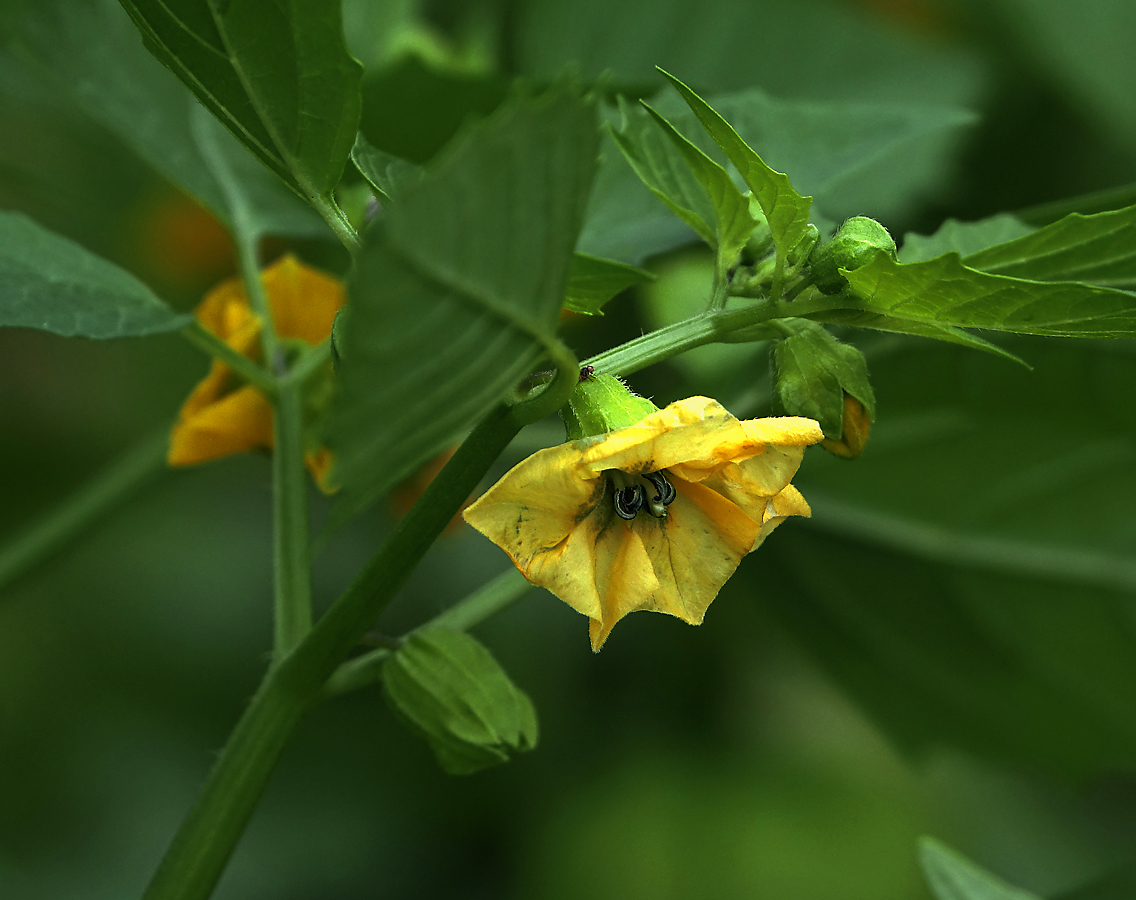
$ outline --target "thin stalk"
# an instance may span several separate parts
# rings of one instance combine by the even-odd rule
[[[558,377],[534,397],[513,407],[497,407],[477,426],[352,584],[293,651],[274,663],[220,755],[194,805],[162,861],[146,893],[145,900],[205,900],[212,891],[248,821],[278,759],[300,719],[328,679],[400,587],[506,445],[522,427],[562,406],[578,379],[578,365],[571,353],[559,345],[549,349],[558,366]]]
[[[331,200],[321,196],[315,195],[308,198],[309,203],[330,227],[340,241],[353,256],[362,248],[362,242],[360,236],[341,209]]]
[[[290,378],[280,379],[274,414],[274,447],[272,457],[274,504],[274,654],[278,659],[294,649],[312,628],[312,604],[309,496],[303,446],[303,411],[300,383]]]
[[[94,525],[108,516],[147,486],[169,471],[165,463],[169,437],[169,428],[163,428],[140,443],[93,478],[56,507],[26,529],[0,550],[0,589],[7,587],[36,566],[45,562],[66,548]]]
[[[437,627],[460,631],[465,631],[476,626],[526,595],[533,587],[517,569],[510,568],[414,631]],[[325,685],[322,696],[333,697],[372,684],[380,679],[382,664],[392,651],[388,648],[380,648],[360,655],[340,665]]]
[[[262,391],[269,397],[274,396],[276,389],[275,379],[261,366],[251,359],[239,353],[196,321],[179,332],[190,342],[209,355],[216,358],[230,367],[242,378]]]

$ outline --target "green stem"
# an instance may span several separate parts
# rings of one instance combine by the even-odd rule
[[[196,321],[179,332],[189,341],[209,355],[218,359],[230,367],[240,376],[270,397],[274,396],[276,389],[275,379],[253,360],[239,353]]]
[[[238,263],[242,280],[249,303],[261,322],[261,342],[264,356],[269,372],[276,377],[284,375],[286,370],[286,360],[281,346],[276,335],[274,321],[270,305],[264,291],[257,254],[257,241],[255,235],[238,225],[232,231],[237,250]]]
[[[362,248],[362,242],[360,236],[341,209],[331,199],[317,195],[308,197],[309,202],[329,226],[341,242],[353,256]]]
[[[164,465],[169,439],[169,428],[164,427],[117,460],[0,550],[0,589],[7,587],[36,566],[48,560],[63,550],[95,524],[102,520],[159,477],[170,470]]]
[[[399,588],[508,443],[524,425],[562,406],[578,379],[578,366],[572,354],[560,345],[549,349],[559,367],[557,377],[534,397],[513,407],[498,406],[476,427],[369,563],[293,651],[274,663],[220,755],[194,805],[162,861],[145,895],[146,900],[206,900],[218,880],[294,728],[323,686]]]
[[[310,630],[312,621],[311,550],[309,532],[309,496],[303,446],[303,411],[300,383],[292,378],[280,379],[274,414],[274,447],[272,455],[274,502],[274,585],[275,605],[274,628],[274,654],[278,659],[293,650]]]
[[[479,624],[526,595],[533,587],[517,569],[510,568],[414,631],[437,627],[458,631],[465,631]],[[382,664],[392,651],[388,648],[380,648],[360,655],[340,665],[325,685],[322,696],[333,697],[372,684],[380,679]]]

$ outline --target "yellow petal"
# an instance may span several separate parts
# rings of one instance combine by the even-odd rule
[[[291,254],[287,254],[262,271],[261,276],[277,333],[282,338],[299,339],[315,345],[330,335],[335,316],[346,300],[343,284],[331,276],[304,265]]]
[[[247,384],[216,401],[188,413],[184,411],[172,430],[168,459],[170,466],[190,465],[253,449],[271,447],[273,438],[273,413],[271,405],[261,392]]]

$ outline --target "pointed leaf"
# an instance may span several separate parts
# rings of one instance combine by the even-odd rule
[[[1136,289],[1136,205],[1124,209],[1091,215],[1072,214],[1031,234],[981,250],[963,258],[967,266],[991,273],[1042,281],[1074,281],[1116,288]]]
[[[611,299],[624,290],[637,284],[655,279],[654,274],[645,270],[614,261],[578,252],[574,254],[563,307],[570,311],[587,315],[602,315],[602,307]]]
[[[734,184],[727,172],[677,131],[674,126],[644,102],[644,106],[678,151],[709,199],[714,215],[713,225],[715,241],[712,245],[716,251],[719,272],[724,275],[726,270],[736,262],[737,256],[758,223],[750,211],[749,198],[743,195]]]
[[[1095,337],[1124,337],[1136,335],[1136,294],[1072,283],[1030,281],[979,272],[964,265],[954,253],[923,262],[903,265],[882,254],[865,267],[846,273],[852,290],[842,295],[849,308],[919,323],[979,328],[1037,335]]]
[[[738,171],[758,201],[768,220],[769,226],[780,255],[787,253],[799,244],[806,234],[812,197],[803,197],[794,190],[787,176],[772,169],[748,146],[731,126],[703,100],[688,87],[669,73],[659,70],[669,79],[704,127]]]
[[[150,335],[174,330],[188,325],[192,317],[174,312],[131,274],[74,243],[47,230],[21,214],[0,211],[0,326],[30,327],[62,335],[103,338]]]
[[[469,132],[437,167],[399,193],[398,201],[388,207],[383,228],[361,253],[349,289],[349,304],[336,329],[341,391],[328,427],[328,442],[336,454],[335,477],[344,485],[336,512],[340,522],[397,483],[429,456],[455,441],[539,363],[554,335],[595,162],[598,134],[594,108],[563,88],[539,99],[514,102]]]
[[[356,167],[382,200],[389,201],[399,187],[412,182],[422,176],[422,168],[401,158],[374,148],[360,132],[357,136],[351,151],[351,158]]]
[[[234,0],[120,0],[140,31],[147,48],[180,78],[214,114],[259,158],[307,200],[329,197],[339,179],[357,131],[360,111],[359,86],[363,68],[348,54],[344,42],[339,4],[315,0],[283,0],[277,3]]]
[[[924,837],[919,840],[919,853],[920,861],[929,884],[937,900],[1041,900],[1035,894],[1012,886],[1008,884],[933,838]]]

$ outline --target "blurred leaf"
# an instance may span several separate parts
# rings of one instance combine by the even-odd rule
[[[812,197],[803,197],[794,190],[787,176],[771,169],[721,116],[687,86],[670,74],[663,72],[712,138],[739,172],[764,212],[777,249],[778,256],[782,258],[801,243],[807,231]]]
[[[1136,864],[1129,864],[1075,890],[1061,893],[1056,900],[1129,900],[1136,895]]]
[[[187,93],[184,87],[141,46],[126,14],[114,0],[39,5],[23,25],[23,38],[37,61],[44,67],[45,81],[59,85],[80,107],[168,179],[191,194],[231,228],[231,211],[226,189],[219,185],[210,165],[203,157],[190,122],[199,106]],[[215,153],[223,156],[247,200],[258,233],[278,235],[332,236],[322,220],[248,153],[231,135],[211,137]]]
[[[469,774],[508,760],[512,753],[532,750],[537,742],[538,729],[535,711],[528,696],[516,687],[486,648],[476,639],[463,633],[434,628],[413,633],[383,664],[383,681],[386,695],[395,709],[426,736],[442,768],[451,774]]]
[[[1016,240],[991,246],[966,257],[965,262],[970,267],[993,273],[1042,281],[1074,281],[1110,287],[1136,288],[1136,205],[1125,209],[1088,216],[1073,214],[1055,223]]]
[[[841,295],[852,309],[920,323],[980,328],[1038,335],[1096,337],[1122,337],[1136,335],[1136,296],[1122,291],[1071,283],[1033,281],[983,273],[963,265],[955,253],[918,263],[902,264],[881,253],[868,266],[846,273],[851,289]]]
[[[414,164],[388,153],[378,150],[369,144],[361,131],[357,136],[351,152],[351,158],[359,171],[381,198],[389,201],[398,188],[421,177],[422,170]]]
[[[611,299],[629,287],[656,278],[651,272],[617,262],[577,252],[573,258],[563,306],[570,311],[587,315],[602,315],[602,307]]]
[[[594,107],[561,88],[542,98],[515,102],[478,126],[421,180],[405,188],[387,211],[384,230],[361,252],[349,290],[350,303],[336,330],[341,393],[328,427],[328,442],[336,454],[336,477],[344,486],[336,511],[340,522],[397,483],[431,455],[455,441],[545,356],[564,297],[575,243],[594,168],[598,133]]]
[[[571,63],[588,79],[604,73],[619,87],[651,87],[655,82],[655,65],[682,74],[685,81],[704,95],[760,84],[775,95],[813,99],[868,100],[958,103],[977,98],[983,75],[977,57],[970,52],[923,39],[865,11],[820,0],[721,0],[711,10],[695,0],[583,0],[570,4],[549,0],[527,0],[519,5],[517,34],[520,71],[551,78]]]
[[[949,252],[956,252],[963,257],[967,257],[989,247],[1011,241],[1030,233],[1034,230],[1009,213],[1001,213],[986,219],[966,223],[951,219],[944,222],[934,234],[927,236],[911,233],[907,234],[899,251],[899,260],[904,263],[925,261]],[[986,270],[984,266],[974,265],[973,267]]]
[[[937,900],[1041,900],[1036,895],[1011,886],[933,838],[924,837],[919,840],[919,856],[928,882]]]
[[[191,89],[200,101],[258,157],[307,200],[329,198],[339,179],[357,131],[360,113],[359,83],[363,68],[346,52],[339,4],[313,0],[290,0],[272,5],[246,0],[120,0],[143,36],[147,48]]]
[[[175,330],[188,324],[192,317],[175,313],[131,274],[70,241],[48,231],[20,213],[0,212],[0,325],[34,328],[65,336],[108,338],[149,335]]]

